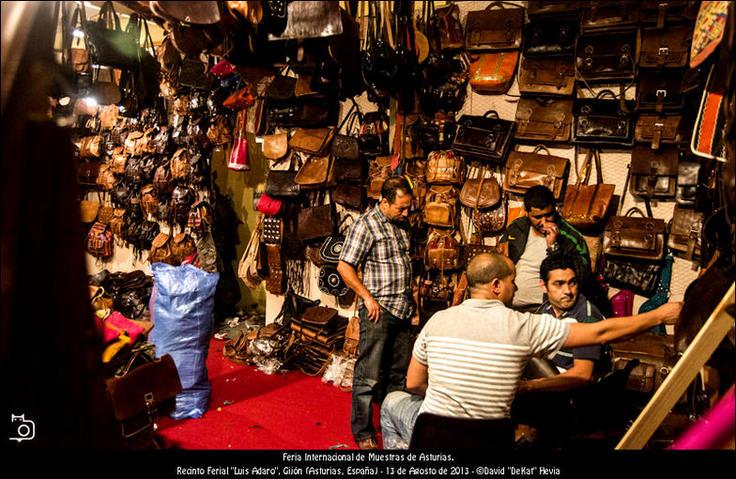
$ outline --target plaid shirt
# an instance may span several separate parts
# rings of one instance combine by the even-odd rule
[[[363,284],[380,305],[390,313],[401,319],[407,319],[413,314],[414,304],[412,293],[412,273],[409,249],[410,243],[408,232],[389,221],[377,206],[362,214],[348,232],[339,259],[358,269],[363,263]]]

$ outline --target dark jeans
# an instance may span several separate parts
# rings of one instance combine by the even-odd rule
[[[370,322],[367,317],[367,310],[363,307],[359,310],[360,326],[360,335],[357,359],[354,368],[354,376],[352,392],[351,431],[356,441],[375,436],[373,424],[371,402],[375,399],[380,405],[385,395],[393,391],[404,389],[406,373],[411,355],[410,321],[400,319],[382,309],[378,323]]]

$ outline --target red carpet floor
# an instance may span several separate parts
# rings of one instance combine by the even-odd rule
[[[211,340],[207,365],[212,388],[209,410],[202,418],[176,421],[166,417],[159,420],[159,432],[166,445],[183,449],[302,449],[357,448],[350,432],[350,410],[351,394],[340,390],[331,384],[322,383],[321,377],[309,377],[295,370],[284,374],[267,375],[253,367],[235,365],[224,358],[222,352],[223,341]],[[378,425],[378,408],[374,406],[374,420]]]

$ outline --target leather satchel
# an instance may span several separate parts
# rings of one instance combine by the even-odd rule
[[[524,22],[524,8],[505,2],[496,1],[489,4],[484,10],[467,12],[465,43],[467,52],[477,52],[519,49],[521,45],[521,28]],[[495,11],[494,7],[501,7]]]
[[[462,268],[462,257],[460,247],[460,243],[453,237],[452,233],[448,233],[433,231],[430,235],[425,248],[425,253],[424,257],[425,267],[430,270],[434,269],[439,270],[452,270]]]
[[[391,156],[376,156],[369,166],[369,182],[367,192],[368,197],[374,199],[379,199],[381,195],[381,189],[384,181],[390,177],[391,177]]]
[[[601,271],[605,279],[611,286],[629,289],[639,294],[646,296],[650,296],[654,293],[661,274],[662,266],[661,261],[653,262],[628,258],[620,258],[604,255],[602,262],[602,266]]]
[[[296,239],[303,241],[330,236],[334,232],[335,218],[334,204],[321,204],[319,205],[300,209],[298,213]]]
[[[310,155],[321,156],[325,156],[329,150],[330,145],[335,133],[335,128],[325,128],[311,129],[299,128],[289,140],[289,146],[296,151]]]
[[[701,235],[704,219],[704,214],[700,211],[689,209],[676,205],[674,210],[673,217],[670,223],[670,229],[668,239],[668,247],[677,255],[689,260],[700,258],[701,252]]]
[[[636,259],[652,261],[658,261],[664,259],[665,234],[666,230],[664,220],[646,217],[639,208],[634,207],[628,210],[624,216],[613,216],[606,224],[603,236],[603,251],[606,256],[629,259]],[[630,215],[635,212],[640,213],[641,219]]]
[[[513,82],[517,66],[519,53],[516,51],[505,51],[507,52],[483,53],[478,55],[471,63],[469,69],[470,76],[469,81],[472,89],[478,93],[505,94],[509,89]]]
[[[424,222],[433,226],[451,228],[455,227],[457,218],[457,206],[458,192],[454,186],[446,185],[448,186],[433,185],[428,190],[425,198],[424,215]]]
[[[480,116],[463,115],[458,122],[458,129],[452,147],[452,151],[466,159],[501,163],[505,161],[511,142],[510,140],[515,130],[515,122],[500,119],[496,112],[491,110]]]
[[[544,145],[538,145],[532,152],[511,151],[506,165],[503,186],[504,190],[522,195],[531,187],[541,185],[548,187],[553,194],[556,200],[560,200],[569,172],[569,159],[560,157],[552,156]],[[539,150],[545,150],[547,154],[540,154]]]
[[[604,90],[599,93],[595,99],[576,99],[573,108],[574,119],[573,124],[573,143],[582,145],[621,146],[632,146],[634,142],[633,102],[629,101],[616,99],[614,94],[609,90]],[[602,99],[606,95],[615,97],[612,99]]]
[[[528,98],[522,97],[519,101],[516,113],[516,128],[515,139],[520,140],[546,141],[553,142],[564,142],[569,141],[571,135],[573,102],[571,99],[538,98]]]
[[[677,361],[677,354],[674,348],[674,336],[646,333],[624,341],[616,342],[611,345],[612,361],[614,370],[623,370],[632,360],[638,360],[639,364],[631,370],[626,385],[627,389],[648,394],[654,393],[664,381]]]
[[[456,154],[451,150],[439,150],[429,153],[426,164],[425,176],[428,183],[439,185],[447,185],[452,184],[459,185],[463,183],[465,168],[465,162],[462,156]]]
[[[686,24],[692,24],[695,20],[698,13],[700,2],[689,0],[670,0],[666,1],[658,0],[645,0],[638,5],[640,13],[640,23],[645,26],[651,26],[661,29],[671,25]]]
[[[575,64],[574,59],[566,57],[536,58],[529,58],[523,57],[520,63],[518,81],[520,94],[542,94],[549,95],[572,96],[575,85]]]
[[[603,184],[600,156],[599,150],[589,150],[584,165],[579,173],[576,184],[567,186],[561,214],[566,221],[576,228],[584,230],[594,228],[603,222],[613,197],[616,184]],[[589,185],[589,181],[593,160],[595,160],[597,177],[595,185]]]
[[[647,198],[674,198],[676,193],[678,169],[678,150],[676,146],[666,146],[659,150],[653,150],[645,145],[636,145],[632,151],[631,176],[631,192],[635,195]]]
[[[323,156],[310,156],[304,164],[299,170],[294,178],[294,182],[302,188],[319,188],[333,183],[334,177],[333,161],[331,155]],[[330,177],[332,172],[332,178]]]
[[[486,168],[471,167],[469,174],[474,176],[465,180],[459,197],[461,204],[469,208],[478,209],[485,209],[494,207],[501,201],[501,190],[497,180],[493,176],[486,178]]]
[[[641,52],[639,62],[639,67],[650,68],[678,68],[685,67],[688,63],[693,30],[691,26],[675,26],[664,29],[642,29],[642,37]]]
[[[288,133],[278,133],[280,134],[264,135],[262,147],[264,157],[270,160],[275,161],[279,160],[285,157],[289,151],[289,138]]]
[[[635,77],[637,45],[637,29],[629,29],[628,30],[611,32],[609,31],[585,34],[579,39],[576,57],[576,68],[581,78],[587,82],[607,82],[631,80]]]
[[[695,207],[698,196],[699,183],[699,179],[701,164],[697,162],[689,161],[680,161],[678,167],[676,201],[677,205],[688,207]]]
[[[638,2],[630,1],[594,1],[585,3],[581,9],[581,28],[583,32],[607,30],[615,29],[636,27],[639,19],[639,6]]]
[[[640,114],[637,120],[635,131],[635,140],[638,142],[649,143],[651,148],[655,150],[659,149],[661,144],[678,144],[682,142],[681,127],[682,116],[678,115],[670,115]]]
[[[347,208],[355,210],[362,211],[366,203],[366,187],[362,185],[355,185],[339,183],[332,192],[332,197],[335,202]]]
[[[294,181],[297,173],[296,171],[270,170],[266,179],[265,192],[270,196],[276,197],[295,198],[300,195],[300,185]]]
[[[637,87],[637,109],[641,111],[654,111],[658,113],[665,111],[677,111],[682,109],[684,105],[686,94],[697,86],[697,75],[689,74],[684,70],[679,70],[663,75],[657,70],[642,70],[639,75],[639,83]]]
[[[573,17],[563,17],[554,16],[535,19],[525,25],[524,30],[524,39],[523,52],[525,57],[540,56],[564,56],[574,54],[578,28],[578,19]]]
[[[336,309],[324,306],[313,306],[306,309],[300,318],[298,322],[312,329],[322,330],[325,332],[329,331],[337,325],[338,312]]]

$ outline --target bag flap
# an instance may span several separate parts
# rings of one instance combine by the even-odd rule
[[[641,46],[642,54],[646,59],[656,62],[661,58],[660,62],[684,61],[688,54],[690,49],[690,42],[692,38],[692,27],[684,26],[676,27],[672,26],[665,29],[650,29],[646,28],[642,30],[642,42]]]
[[[335,128],[320,128],[314,129],[298,128],[289,141],[289,146],[295,150],[309,154],[323,154],[335,134]]]
[[[660,150],[652,150],[648,145],[635,145],[632,151],[632,158],[631,173],[635,175],[643,175],[647,176],[651,175],[660,176],[676,176],[678,173],[678,150],[676,146],[668,147],[664,147]]]
[[[279,133],[281,134],[265,135],[263,138],[263,153],[265,157],[272,160],[276,160],[282,158],[288,153],[289,143],[288,133]]]
[[[665,116],[641,114],[637,120],[636,129],[636,134],[639,139],[650,139],[655,136],[655,132],[659,132],[662,139],[672,140],[677,137],[682,117],[679,115],[671,115]]]
[[[310,156],[305,163],[300,169],[294,178],[294,182],[300,185],[320,185],[327,182],[330,168],[331,156]]]
[[[314,306],[306,309],[301,318],[302,321],[316,326],[327,326],[337,316],[338,312],[336,309],[323,306]]]
[[[529,152],[511,151],[507,161],[506,170],[529,171],[546,175],[550,175],[558,178],[562,178],[566,177],[569,164],[569,159],[545,154]]]
[[[676,237],[677,242],[686,242],[693,233],[697,242],[700,238],[700,233],[704,219],[704,214],[696,210],[675,206],[670,231],[670,237]]]
[[[490,208],[497,204],[501,199],[501,191],[498,182],[494,176],[489,178],[475,178],[466,180],[462,188],[459,199],[464,206],[471,208]]]
[[[562,87],[575,76],[575,68],[574,59],[562,58],[523,58],[521,62],[520,75],[520,83],[532,85],[545,85]]]
[[[163,233],[159,233],[154,239],[152,243],[152,248],[156,248],[157,249],[162,248],[166,245],[170,238],[169,234]]]

